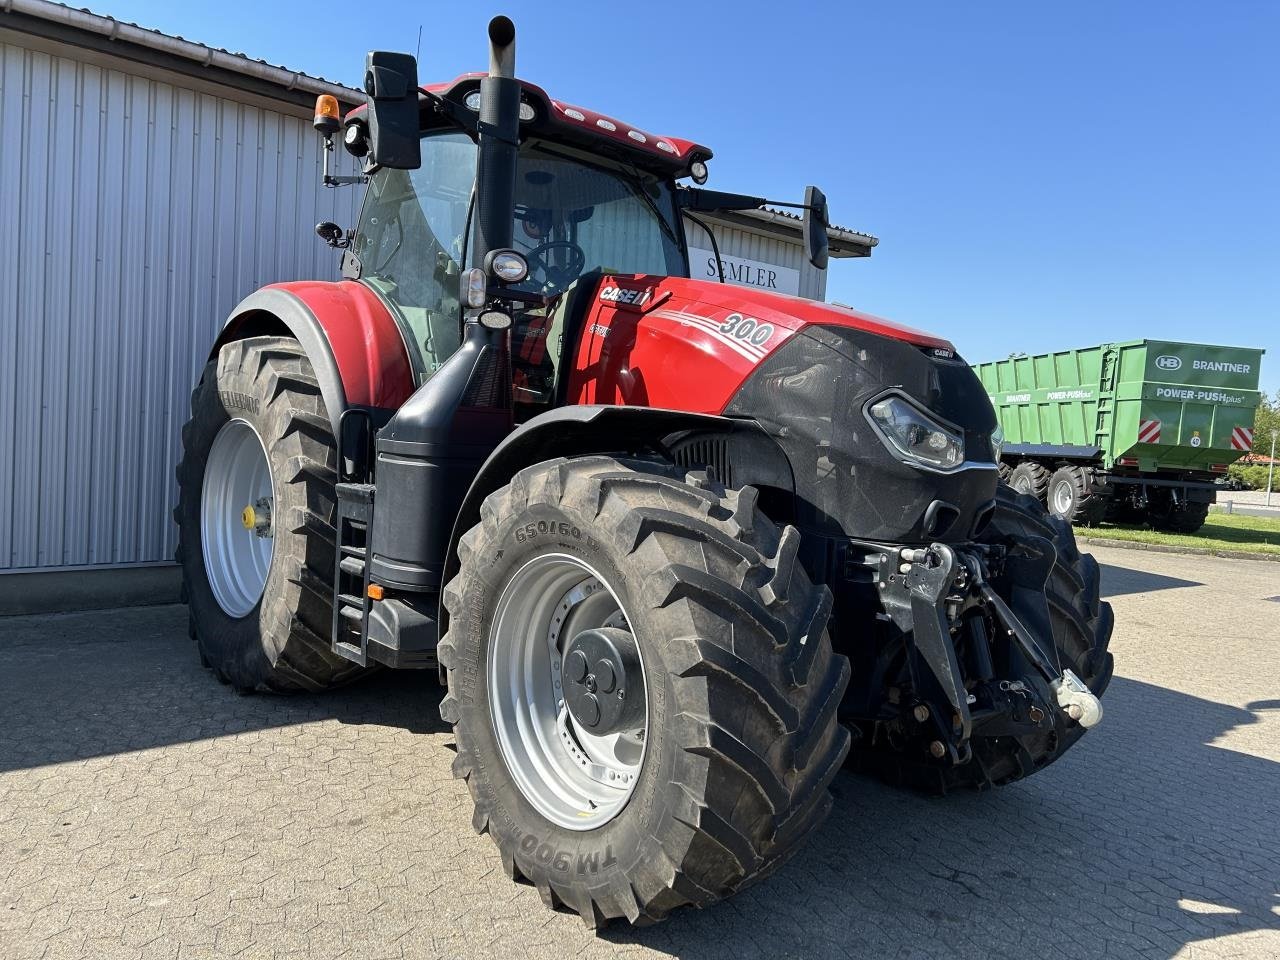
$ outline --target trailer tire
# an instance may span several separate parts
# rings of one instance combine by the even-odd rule
[[[1191,502],[1173,507],[1163,512],[1150,511],[1148,515],[1151,525],[1155,528],[1162,531],[1186,534],[1196,533],[1206,522],[1209,512],[1209,503]]]
[[[1105,514],[1105,499],[1093,493],[1091,473],[1085,468],[1073,465],[1062,466],[1052,474],[1047,487],[1046,502],[1049,513],[1070,523],[1093,526],[1101,522]]]
[[[297,341],[279,337],[255,337],[226,344],[206,367],[192,395],[192,416],[182,429],[183,457],[177,468],[179,500],[173,516],[180,530],[176,558],[181,566],[191,632],[201,659],[219,679],[241,692],[321,690],[352,680],[362,669],[330,651],[335,445],[329,420],[311,364]],[[271,496],[269,552],[252,575],[234,564],[243,551],[218,520],[217,504],[239,510],[245,497],[235,500],[237,467],[225,467],[227,443],[242,442],[244,458],[261,457],[256,469],[268,471]]]
[[[480,522],[459,541],[460,570],[444,591],[449,628],[438,649],[449,683],[440,715],[454,726],[457,748],[453,774],[466,781],[475,805],[473,827],[495,841],[507,876],[536,885],[546,906],[576,911],[590,927],[621,917],[635,923],[658,921],[680,906],[707,906],[772,872],[824,820],[833,802],[828,788],[848,752],[849,733],[836,719],[850,671],[847,659],[833,653],[825,628],[832,604],[829,590],[811,583],[795,554],[800,535],[793,527],[777,528],[757,507],[754,487],[728,491],[703,472],[684,475],[662,463],[593,456],[536,463],[484,501]],[[520,731],[546,729],[548,702],[564,743],[588,754],[581,718],[570,712],[570,658],[560,670],[506,666],[503,661],[528,662],[521,650],[554,663],[597,626],[586,614],[591,597],[601,598],[592,616],[605,616],[637,653],[646,701],[635,737],[643,751],[625,776],[628,793],[589,804],[558,805],[558,795],[595,788],[554,752],[552,738],[519,740],[539,757],[531,764],[512,748]]]
[[[1023,460],[1013,467],[1008,480],[1008,484],[1014,491],[1034,497],[1043,503],[1049,483],[1050,471],[1039,463],[1031,460]]]

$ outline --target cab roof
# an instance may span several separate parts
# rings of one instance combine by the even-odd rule
[[[692,162],[709,160],[714,155],[710,148],[687,139],[651,133],[608,115],[550,97],[542,87],[520,79],[522,103],[532,108],[534,117],[521,121],[522,129],[561,141],[575,143],[592,152],[615,155],[639,166],[676,177],[687,176]],[[468,95],[478,91],[484,73],[467,73],[447,82],[423,85],[420,89],[426,100],[444,101],[467,110],[475,110],[467,104]],[[357,118],[367,108],[362,104],[348,113],[347,121]]]

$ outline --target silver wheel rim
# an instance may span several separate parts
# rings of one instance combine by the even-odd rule
[[[567,554],[548,554],[531,559],[514,574],[498,601],[489,640],[487,681],[491,719],[502,756],[521,793],[546,819],[571,830],[587,831],[607,823],[621,811],[635,790],[647,750],[646,727],[599,737],[583,730],[566,708],[562,694],[561,659],[569,641],[580,631],[604,627],[630,629],[630,621],[615,592],[591,566]],[[647,680],[642,662],[641,675],[646,718],[648,698]]]
[[[243,617],[251,611],[263,594],[273,555],[271,516],[274,500],[271,474],[265,448],[256,430],[243,419],[233,419],[224,425],[216,436],[209,452],[202,485],[201,516],[202,551],[206,575],[215,599],[224,612],[233,617]]]
[[[1029,494],[1031,489],[1031,485],[1030,481],[1025,474],[1019,474],[1014,477],[1011,485],[1013,489],[1020,493]]]
[[[1054,508],[1057,514],[1062,517],[1066,517],[1070,511],[1073,499],[1071,485],[1069,481],[1064,480],[1059,482],[1055,487],[1054,492]]]

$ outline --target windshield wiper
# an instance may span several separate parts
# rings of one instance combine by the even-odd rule
[[[626,181],[634,193],[648,208],[658,222],[664,233],[678,249],[682,245],[673,227],[669,222],[656,202],[645,189],[647,182],[635,167],[630,171],[621,171]]]

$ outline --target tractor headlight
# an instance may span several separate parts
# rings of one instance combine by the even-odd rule
[[[957,430],[936,420],[901,396],[889,395],[871,404],[867,412],[883,441],[894,451],[916,465],[939,471],[949,471],[960,467],[965,461],[964,439]]]

